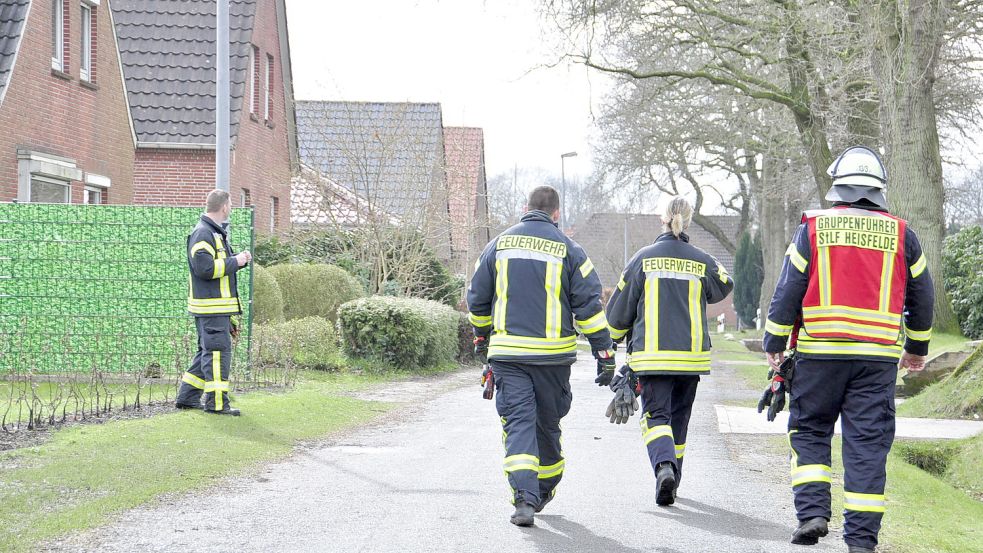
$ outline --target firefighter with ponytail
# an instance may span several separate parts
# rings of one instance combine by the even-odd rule
[[[846,149],[829,168],[833,186],[825,198],[833,203],[833,208],[806,212],[788,248],[765,326],[764,348],[773,371],[789,373],[784,353],[791,338],[796,338],[793,379],[770,387],[780,404],[789,385],[788,437],[791,448],[791,481],[799,524],[791,539],[794,544],[811,545],[827,534],[831,511],[831,440],[838,417],[842,423],[844,478],[844,539],[850,553],[873,553],[885,508],[886,461],[895,433],[895,386],[899,366],[914,371],[923,369],[931,333],[934,296],[932,281],[918,239],[906,221],[888,213],[885,194],[887,174],[877,153],[860,145]]]
[[[707,328],[706,306],[723,300],[733,290],[733,281],[724,267],[712,256],[690,244],[686,232],[693,217],[693,208],[684,197],[675,197],[668,203],[662,215],[665,230],[652,244],[639,250],[629,262],[607,306],[607,314],[611,335],[615,341],[628,340],[628,362],[609,384],[616,395],[608,409],[612,422],[625,423],[634,409],[633,381],[636,374],[640,383],[643,414],[640,420],[642,435],[656,478],[656,502],[660,505],[671,505],[675,499],[683,462],[688,424],[700,376],[710,373],[710,341]]]

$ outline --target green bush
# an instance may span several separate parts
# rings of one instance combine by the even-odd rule
[[[759,304],[759,298],[763,281],[763,255],[759,240],[752,240],[750,234],[744,233],[741,237],[735,256],[734,279],[734,307],[742,322],[747,326],[753,326]]]
[[[414,371],[431,368],[454,362],[459,353],[458,340],[458,329],[460,314],[449,307],[433,301],[419,299],[382,296],[374,296],[355,300],[342,305],[338,311],[338,326],[343,349],[352,359],[362,359],[382,364],[386,368]]]
[[[475,361],[474,350],[474,328],[470,321],[467,313],[460,313],[458,321],[458,360],[463,363],[472,363]]]
[[[341,368],[344,364],[340,351],[336,332],[332,322],[322,317],[309,317],[300,319],[257,325],[254,329],[253,346],[256,360],[267,367],[276,365],[310,369],[331,370]]]
[[[275,277],[266,269],[258,265],[254,265],[253,286],[253,322],[259,324],[271,322],[279,322],[284,320],[284,305],[282,293]]]
[[[313,316],[322,317],[336,321],[338,307],[347,301],[364,296],[364,290],[357,280],[339,267],[322,264],[299,264],[285,263],[271,267],[269,271],[275,278],[281,290],[284,304],[283,312],[286,319],[290,320]]]
[[[957,233],[946,238],[943,247],[943,280],[945,288],[951,298],[953,308],[964,334],[975,339],[983,338],[983,271],[980,260],[983,259],[983,227],[975,226],[966,228]]]

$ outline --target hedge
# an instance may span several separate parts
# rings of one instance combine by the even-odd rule
[[[362,285],[353,277],[339,267],[325,264],[288,264],[275,265],[268,270],[275,277],[282,293],[284,305],[283,311],[286,319],[290,320],[313,316],[328,318],[333,322],[337,319],[337,311],[339,306],[346,302],[365,295]]]
[[[254,323],[280,322],[284,320],[284,303],[281,290],[275,277],[267,269],[255,264],[253,279],[253,319]]]
[[[458,355],[458,327],[460,314],[446,305],[428,300],[382,296],[374,296],[355,300],[342,305],[338,311],[338,327],[344,352],[353,359],[361,359],[382,364],[385,368],[413,371],[435,367],[454,362]]]
[[[946,237],[943,246],[943,280],[946,291],[950,294],[952,306],[964,334],[973,339],[983,338],[983,270],[980,263],[983,258],[983,226],[968,227],[953,235]]]
[[[319,317],[308,317],[300,319],[256,325],[254,329],[253,344],[256,360],[266,366],[278,365],[283,366],[289,365],[295,368],[330,370],[341,368],[344,364],[344,359],[340,352],[336,331],[333,323],[327,319]]]

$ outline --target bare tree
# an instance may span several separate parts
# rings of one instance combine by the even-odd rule
[[[945,189],[945,207],[947,226],[950,230],[973,225],[983,225],[983,166],[979,166],[959,183],[947,185]]]

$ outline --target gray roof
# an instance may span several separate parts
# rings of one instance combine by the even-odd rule
[[[591,258],[604,287],[611,287],[616,284],[624,267],[624,260],[646,245],[651,244],[662,231],[661,216],[653,214],[640,214],[628,215],[617,213],[595,213],[578,230],[573,237],[586,251]],[[730,271],[734,269],[734,257],[717,239],[694,222],[687,231],[691,244],[701,248],[714,257]],[[707,217],[718,225],[727,236],[737,237],[740,220],[739,216],[724,216],[716,215]],[[625,237],[627,231],[627,251],[625,247]]]
[[[0,0],[0,102],[3,98],[5,90],[11,74],[30,5],[30,0]]]
[[[115,0],[111,2],[126,88],[135,132],[139,142],[161,143],[214,144],[215,122],[215,104],[216,0]],[[231,136],[235,140],[242,108],[256,0],[230,0]]]
[[[418,212],[436,198],[446,197],[446,176],[444,170],[444,148],[441,105],[434,103],[391,103],[312,101],[297,101],[296,114],[300,160],[325,176],[355,192],[383,210],[399,215]]]

